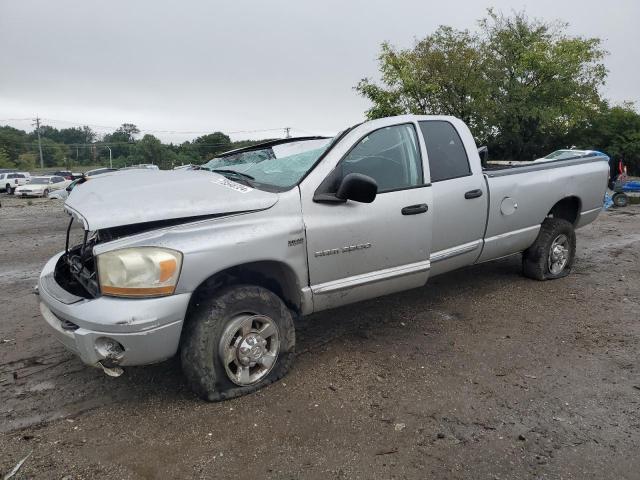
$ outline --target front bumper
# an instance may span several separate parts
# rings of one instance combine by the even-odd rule
[[[183,323],[191,295],[187,293],[158,298],[140,299],[124,299],[109,297],[101,297],[94,299],[86,299],[72,295],[55,282],[53,272],[62,253],[52,258],[45,266],[38,281],[38,289],[41,313],[55,336],[64,346],[79,356],[84,363],[94,365],[103,360],[110,360],[96,348],[96,339],[106,337],[116,341],[124,347],[124,352],[117,362],[120,366],[143,365],[158,362],[171,357],[177,352]]]
[[[20,197],[41,197],[44,195],[43,192],[29,191],[31,192],[18,191],[14,191],[14,195]]]

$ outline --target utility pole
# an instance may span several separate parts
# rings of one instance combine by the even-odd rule
[[[291,138],[290,133],[290,127],[286,127],[284,128],[285,132],[285,138]]]
[[[109,154],[110,164],[110,168],[114,168],[112,166],[112,152],[110,147],[108,146],[104,146],[109,150],[110,156]]]
[[[35,121],[38,142],[40,161],[40,168],[42,169],[44,168],[43,157],[41,142],[40,131],[40,121],[39,117],[35,117],[37,118],[33,120]]]

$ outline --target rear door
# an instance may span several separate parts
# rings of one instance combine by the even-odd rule
[[[431,274],[433,275],[474,263],[481,252],[487,214],[488,194],[479,160],[471,162],[467,153],[468,149],[454,125],[450,121],[438,119],[418,122],[427,150],[433,194],[433,228],[431,254]],[[477,152],[473,149],[472,153],[477,156]]]
[[[372,177],[378,184],[378,194],[371,204],[349,201],[342,203],[327,203],[314,200],[314,194],[326,176],[317,178],[316,172],[301,185],[302,204],[306,233],[309,274],[315,312],[316,311],[423,285],[428,278],[431,214],[431,190],[426,183],[419,140],[415,123],[385,126],[365,133],[355,140],[351,148],[337,163],[331,175],[336,174],[339,179],[350,173],[360,173]]]

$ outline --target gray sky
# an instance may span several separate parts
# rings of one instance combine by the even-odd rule
[[[369,104],[351,89],[363,76],[377,76],[377,56],[381,42],[387,40],[396,46],[407,47],[442,24],[473,29],[489,5],[505,12],[525,8],[529,16],[569,21],[571,34],[601,37],[610,55],[605,62],[610,72],[604,94],[615,102],[640,100],[640,2],[636,0],[563,0],[511,1],[462,0],[437,2],[421,0],[316,1],[290,0],[195,1],[123,0],[0,0],[0,123],[30,130],[30,121],[16,120],[39,115],[58,128],[88,124],[101,134],[127,121],[167,141],[178,142],[198,136],[198,132],[219,130],[231,132],[293,127],[293,134],[332,133],[361,120]],[[233,139],[282,136],[282,130],[231,134]],[[161,133],[160,130],[197,133]]]

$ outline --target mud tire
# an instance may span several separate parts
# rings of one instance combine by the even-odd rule
[[[561,278],[570,274],[575,259],[576,243],[575,231],[572,224],[564,219],[554,218],[546,218],[542,224],[540,231],[536,240],[533,245],[523,252],[523,272],[524,276],[541,281]],[[566,235],[569,242],[569,253],[568,260],[562,271],[554,274],[549,269],[548,261],[551,247],[554,240],[560,235]]]
[[[207,401],[216,402],[252,393],[278,380],[287,374],[294,360],[295,342],[295,328],[291,312],[277,295],[262,287],[250,285],[234,285],[215,291],[198,292],[189,309],[182,334],[180,354],[183,372],[191,389],[199,396]],[[251,313],[269,316],[277,325],[280,333],[280,348],[276,362],[270,372],[260,382],[247,386],[240,386],[232,382],[228,377],[223,364],[218,355],[218,347],[226,325],[235,316],[243,313]]]

